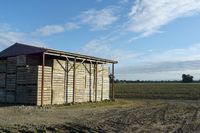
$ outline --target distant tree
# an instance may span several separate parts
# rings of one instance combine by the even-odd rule
[[[137,83],[140,83],[140,80],[136,80]]]
[[[113,82],[118,83],[121,81],[117,79]]]
[[[186,83],[193,82],[193,76],[192,76],[188,74],[183,74],[182,77],[182,82]]]

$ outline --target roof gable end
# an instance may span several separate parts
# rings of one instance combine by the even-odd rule
[[[0,57],[8,57],[22,55],[28,54],[41,53],[45,51],[47,49],[43,48],[42,48],[34,46],[27,45],[19,43],[16,43],[12,45],[4,50],[0,52]]]

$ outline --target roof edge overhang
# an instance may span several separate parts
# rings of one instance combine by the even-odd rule
[[[21,55],[37,54],[44,53],[50,55],[62,57],[75,58],[83,60],[92,61],[92,62],[109,63],[116,64],[119,62],[117,61],[112,60],[96,57],[87,55],[76,53],[67,52],[63,51],[57,50],[41,47],[25,44],[16,42],[16,43],[12,45],[0,52],[0,58],[4,58],[9,57]]]
[[[106,59],[100,58],[92,56],[85,55],[76,53],[67,52],[56,50],[50,49],[46,49],[45,54],[50,55],[58,56],[62,56],[70,58],[84,59],[89,60],[95,62],[96,62],[111,63],[116,64],[119,62],[117,61]]]

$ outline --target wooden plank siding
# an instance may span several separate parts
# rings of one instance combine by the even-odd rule
[[[52,84],[53,92],[52,96],[53,94],[52,104],[64,104],[65,102],[65,69],[64,71],[65,67],[65,62],[66,61],[62,60],[53,59],[53,75]]]
[[[51,100],[52,96],[51,92],[53,91],[51,91],[52,87],[52,83],[51,85],[52,79],[51,80],[52,76],[52,68],[48,66],[45,66],[44,69],[44,89],[43,100],[43,104],[45,105],[47,105],[51,104]],[[38,66],[38,75],[37,90],[37,105],[41,105],[41,92],[42,76],[42,66]]]
[[[72,103],[74,98],[74,103],[81,102],[92,102],[104,100],[109,98],[109,75],[108,66],[105,64],[99,64],[95,68],[96,62],[85,61],[77,60],[75,63],[75,69],[74,69],[73,65],[74,61],[65,59],[56,59],[52,57],[48,57],[45,64],[44,69],[44,83],[43,104],[46,105],[53,104],[57,104]],[[30,104],[41,105],[42,71],[41,60],[39,55],[22,55],[14,57],[9,57],[6,59],[0,59],[0,102],[12,103],[21,104]],[[73,80],[75,78],[75,84]],[[73,92],[74,94],[75,97],[73,97]],[[75,77],[73,78],[75,72]]]

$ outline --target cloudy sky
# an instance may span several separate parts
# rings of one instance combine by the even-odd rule
[[[1,0],[0,7],[0,51],[16,42],[19,42],[73,52],[75,52],[117,60],[120,62],[116,67],[116,76],[118,79],[143,80],[171,80],[180,79],[183,73],[192,74],[196,79],[200,79],[200,0],[113,0],[62,0],[56,1],[42,0],[20,0],[16,1],[10,0]]]

